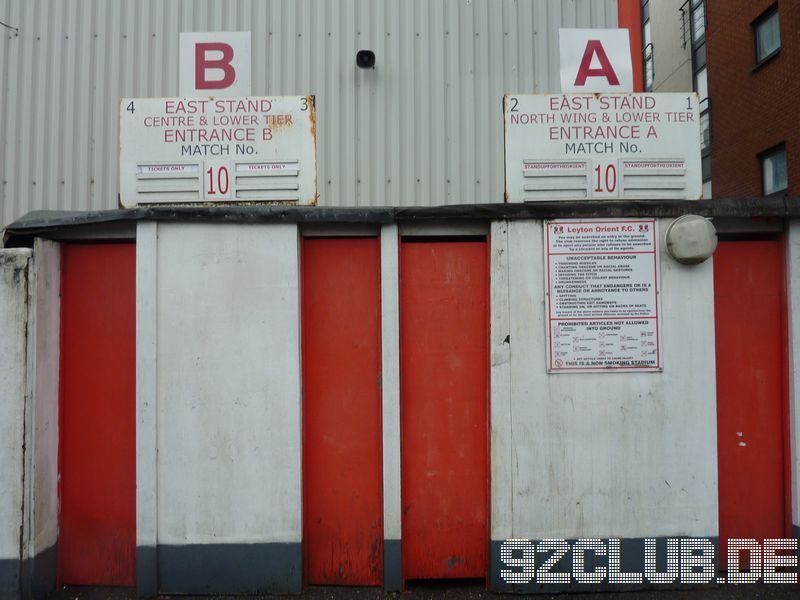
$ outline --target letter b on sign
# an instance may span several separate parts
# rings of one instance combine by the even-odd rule
[[[207,43],[199,42],[195,45],[195,86],[196,90],[211,89],[224,89],[229,88],[234,84],[236,72],[231,63],[234,57],[233,47],[228,44],[220,42]],[[210,79],[209,72],[216,69],[222,72],[222,78]],[[214,59],[209,58],[210,53],[219,52],[222,58]]]
[[[250,32],[181,32],[180,37],[179,75],[180,83],[180,95],[185,97],[214,95],[221,96],[251,96],[251,39]]]

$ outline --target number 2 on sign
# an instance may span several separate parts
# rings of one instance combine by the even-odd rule
[[[226,199],[230,197],[230,178],[228,164],[206,163],[207,167],[205,174],[205,195],[208,199],[215,200]]]
[[[616,197],[618,194],[618,175],[616,161],[612,162],[599,162],[593,167],[592,188],[592,196],[612,196]]]

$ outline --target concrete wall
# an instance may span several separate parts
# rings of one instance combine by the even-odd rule
[[[26,404],[25,446],[26,450],[25,465],[26,496],[23,529],[23,592],[44,593],[53,590],[56,584],[57,564],[56,546],[58,535],[58,414],[60,323],[60,247],[58,243],[37,238],[34,244],[32,269],[29,276],[30,308],[28,330],[27,393],[31,401]]]
[[[608,537],[630,539],[641,557],[644,537],[686,536],[717,537],[718,530],[715,366],[712,261],[695,266],[681,266],[661,252],[661,284],[663,373],[546,374],[545,336],[546,321],[542,221],[495,222],[492,229],[491,388],[492,467],[491,580],[493,589],[511,589],[499,577],[500,542],[511,537],[526,539]],[[662,237],[669,220],[659,222]],[[642,571],[641,563],[628,569]]]
[[[392,224],[381,228],[381,317],[382,371],[381,380],[382,402],[383,495],[384,507],[384,588],[388,591],[401,591],[403,586],[402,575],[402,550],[401,545],[402,527],[401,478],[401,444],[399,316],[399,250],[398,225]]]
[[[279,591],[300,591],[302,583],[302,495],[298,229],[292,224],[232,225],[143,222],[137,232],[137,584],[141,594]],[[500,581],[500,546],[505,539],[614,537],[641,551],[644,537],[717,537],[716,415],[712,262],[682,267],[660,250],[663,372],[649,373],[546,374],[543,223],[539,221],[494,222],[491,229],[491,586],[498,590],[534,591],[532,587],[513,588]],[[15,377],[33,399],[24,410],[27,447],[22,555],[35,592],[55,586],[57,507],[59,244],[37,240],[30,275],[31,297],[27,368],[16,351],[17,369],[6,368],[5,345],[0,377]],[[397,262],[398,232],[417,231],[391,224],[382,228],[383,375],[385,586],[392,590],[401,586],[401,536]],[[797,477],[799,416],[800,296],[800,225],[793,223],[789,232],[788,261],[790,303],[793,524],[800,522],[800,484]],[[0,561],[18,554],[21,489],[0,494],[0,514],[13,517],[0,523]],[[7,461],[4,451],[0,465],[1,481],[15,480],[23,459]],[[21,419],[19,406],[10,413],[6,394],[0,405],[0,427]],[[624,570],[642,571],[634,550]],[[670,221],[660,220],[661,236]]]
[[[20,588],[20,571],[23,493],[24,488],[23,445],[26,390],[26,332],[28,317],[28,271],[31,253],[29,249],[0,249],[0,598],[18,595]]]
[[[139,523],[156,524],[155,547],[139,547],[139,556],[156,553],[158,590],[191,593],[276,591],[300,591],[302,558],[301,444],[298,233],[296,225],[251,225],[143,224],[139,228],[151,228],[138,244],[155,243],[155,251],[141,247],[138,256],[150,255],[150,262],[138,263],[138,308],[155,315],[154,340],[140,338],[139,369],[146,365],[155,367],[155,383],[137,392],[138,436],[148,436],[157,443],[157,462],[140,455],[136,474],[155,502],[137,506]],[[148,347],[156,356],[146,356]]]
[[[792,503],[791,511],[795,537],[800,538],[800,222],[794,219],[790,224],[787,236],[787,280],[789,335],[789,393],[791,457],[791,469],[792,485],[791,489]]]

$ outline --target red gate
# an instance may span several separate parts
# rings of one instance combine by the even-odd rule
[[[61,278],[61,325],[59,438],[60,488],[60,521],[59,554],[62,584],[134,586],[135,582],[135,494],[136,480],[135,457],[135,244],[76,244],[63,246]]]
[[[402,542],[404,579],[457,578],[485,578],[487,569],[488,445],[488,290],[487,243],[483,241],[404,241],[401,245],[400,270],[400,322],[402,495]]]
[[[726,562],[727,540],[733,538],[779,538],[788,535],[788,488],[786,484],[787,382],[785,282],[783,253],[779,240],[720,242],[714,257],[718,435],[719,501],[719,531],[722,565]]]
[[[303,242],[303,277],[302,286],[304,421],[304,536],[306,555],[307,581],[312,584],[381,585],[383,572],[382,485],[382,419],[380,385],[381,357],[380,334],[380,238],[306,238]]]

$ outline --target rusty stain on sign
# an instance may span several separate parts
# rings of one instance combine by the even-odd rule
[[[314,158],[316,162],[316,147],[317,135],[316,114],[315,95],[307,95],[306,97],[310,110],[309,118],[310,120],[310,135],[313,145]],[[319,198],[318,189],[318,177],[316,167],[314,170],[314,195],[313,202],[310,204],[317,206]]]

